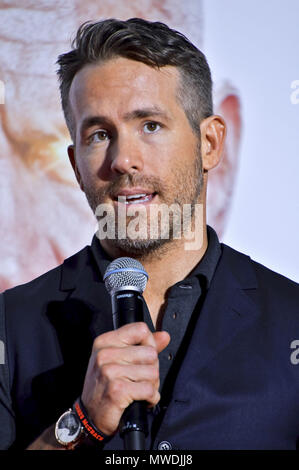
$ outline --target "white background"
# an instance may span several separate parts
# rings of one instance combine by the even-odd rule
[[[298,249],[299,231],[299,104],[291,104],[291,83],[295,80],[299,80],[299,0],[204,0],[204,50],[207,56],[215,82],[230,78],[239,91],[242,107],[243,127],[239,168],[232,206],[226,230],[222,241],[248,254],[254,259],[298,282],[299,282],[299,253]]]

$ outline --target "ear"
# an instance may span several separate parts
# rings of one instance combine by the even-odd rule
[[[223,235],[230,210],[239,162],[239,152],[242,129],[241,109],[240,100],[236,89],[226,83],[218,91],[215,107],[215,111],[224,117],[227,127],[227,134],[224,145],[222,158],[220,164],[209,173],[209,181],[207,195],[207,205],[208,223],[214,227],[220,237]]]
[[[202,121],[200,125],[201,135],[201,151],[203,168],[206,172],[217,166],[221,158],[224,146],[224,142],[226,133],[226,127],[225,122],[221,116],[216,115],[212,115]]]
[[[81,190],[84,192],[83,184],[82,181],[80,173],[76,162],[75,153],[75,147],[73,144],[68,146],[67,150],[69,158],[71,164],[76,177],[76,178]]]

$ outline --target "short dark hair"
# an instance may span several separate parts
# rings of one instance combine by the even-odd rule
[[[66,122],[73,141],[75,143],[75,123],[69,103],[69,91],[75,74],[87,64],[104,62],[115,57],[122,57],[142,62],[154,68],[158,68],[169,65],[177,67],[180,73],[180,82],[177,92],[178,100],[184,110],[194,132],[200,136],[199,124],[201,120],[213,114],[212,89],[212,82],[210,69],[204,54],[196,47],[181,33],[170,28],[166,24],[159,22],[152,22],[139,18],[132,18],[125,21],[114,19],[108,19],[96,22],[87,21],[80,26],[74,39],[71,44],[72,48],[70,52],[59,55],[57,62],[59,66],[57,72],[60,84],[61,102]]]

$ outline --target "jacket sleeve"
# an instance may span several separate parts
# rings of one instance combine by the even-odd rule
[[[10,391],[9,368],[7,354],[5,319],[5,311],[4,296],[2,292],[0,295],[0,424],[0,450],[7,449],[14,443],[16,433],[15,426],[15,419]]]

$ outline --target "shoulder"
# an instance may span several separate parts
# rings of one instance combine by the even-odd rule
[[[252,259],[250,255],[241,252],[225,244],[221,243],[223,253],[235,266],[240,265],[244,265],[249,263],[255,271],[257,275],[266,280],[270,282],[279,282],[299,290],[299,284],[291,280],[285,276],[274,271],[262,264],[257,261]]]
[[[57,321],[64,320],[64,308],[66,304],[66,316],[69,308],[66,301],[72,292],[71,288],[63,288],[63,278],[68,279],[80,272],[84,279],[88,270],[88,260],[90,260],[89,245],[82,250],[64,261],[64,263],[33,280],[25,284],[4,291],[0,296],[0,325],[7,354],[7,369],[9,366],[11,381],[13,380],[16,368],[23,369],[23,376],[33,370],[39,371],[43,369],[43,365],[59,361],[60,350],[57,326]],[[60,330],[64,329],[64,322]]]
[[[271,305],[275,309],[280,308],[283,312],[295,311],[299,320],[299,284],[291,280],[285,276],[274,271],[254,260],[249,256],[234,249],[222,243],[223,262],[226,269],[231,269],[235,275],[242,279],[250,276],[252,285],[258,289],[260,293],[260,297],[265,304]]]
[[[87,246],[77,253],[66,259],[62,264],[58,266],[29,282],[9,289],[2,293],[4,307],[6,312],[13,316],[14,313],[21,312],[28,314],[36,310],[41,311],[43,305],[48,303],[49,301],[62,300],[66,295],[63,283],[63,272],[67,271],[69,275],[67,279],[74,277],[77,273],[81,271],[87,263],[89,256],[89,246]]]

